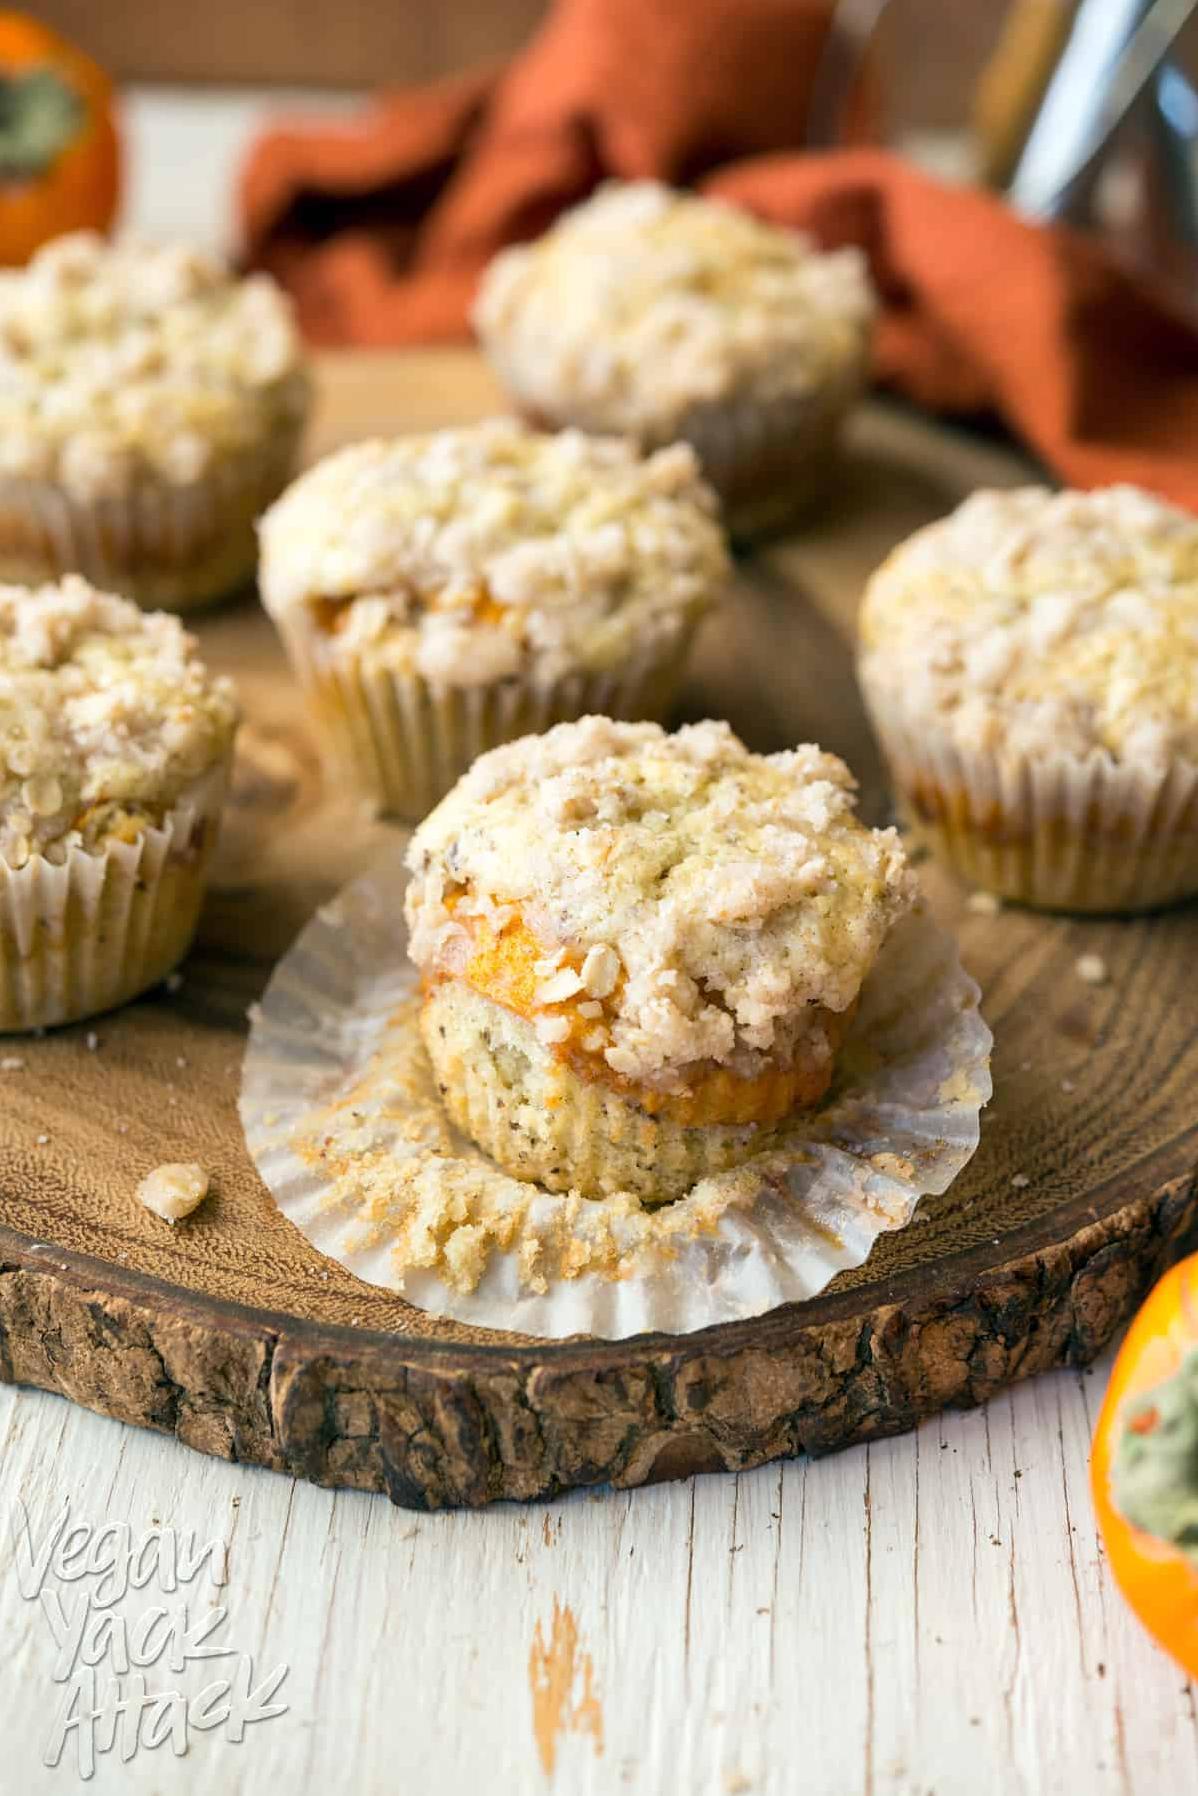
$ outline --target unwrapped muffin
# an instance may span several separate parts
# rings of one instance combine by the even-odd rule
[[[765,758],[750,753],[723,723],[706,722],[669,735],[656,726],[588,717],[483,756],[412,837],[407,905],[411,954],[423,975],[422,1033],[446,1108],[455,1122],[506,1171],[555,1191],[632,1192],[649,1201],[673,1199],[706,1175],[737,1166],[768,1145],[770,1128],[824,1097],[865,976],[913,893],[898,836],[864,828],[853,814],[853,782],[842,762],[810,745]]]
[[[110,245],[92,233],[61,237],[38,252],[25,269],[0,271],[0,579],[33,585],[73,570],[148,607],[185,611],[221,598],[249,580],[255,561],[254,522],[290,476],[310,394],[289,303],[268,276],[237,280],[218,264],[189,248]]]
[[[862,612],[860,673],[865,695],[901,798],[932,847],[968,878],[1011,899],[1051,908],[1094,912],[1139,910],[1198,893],[1198,519],[1131,486],[1119,486],[1086,493],[1033,488],[977,493],[947,519],[923,529],[893,552],[869,583]]]
[[[624,440],[540,434],[508,419],[479,426],[353,446],[329,457],[299,478],[262,521],[260,589],[311,702],[331,760],[383,811],[408,818],[422,817],[484,749],[596,708],[631,718],[661,716],[674,695],[695,625],[720,592],[729,571],[714,500],[689,449],[681,445],[644,457]]]
[[[78,577],[35,590],[0,586],[0,1031],[67,1023],[122,1003],[166,976],[187,951],[196,923],[230,767],[237,712],[230,683],[208,677],[179,621],[162,614],[145,615],[124,599],[98,592]]]
[[[484,349],[518,406],[536,422],[629,434],[649,448],[680,439],[692,442],[737,534],[771,528],[791,518],[825,487],[842,420],[866,381],[874,300],[861,254],[852,247],[824,255],[801,235],[766,224],[729,205],[642,182],[606,185],[533,244],[503,251],[486,271],[473,316]]]

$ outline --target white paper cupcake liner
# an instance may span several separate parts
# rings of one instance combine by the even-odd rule
[[[0,1034],[75,1022],[125,1003],[164,978],[187,953],[196,927],[229,774],[231,756],[199,779],[157,828],[146,829],[134,843],[114,841],[95,854],[74,847],[60,866],[36,854],[19,870],[0,861]]]
[[[291,477],[302,427],[302,418],[282,421],[273,437],[258,449],[216,459],[204,477],[178,485],[145,474],[128,493],[87,499],[48,479],[0,477],[0,581],[36,585],[70,572],[81,573],[102,590],[115,591],[146,607],[184,613],[217,602],[251,579],[256,563],[255,520]]]
[[[584,1333],[614,1340],[646,1331],[686,1332],[815,1296],[841,1270],[862,1265],[880,1233],[908,1224],[921,1195],[945,1191],[978,1147],[980,1110],[990,1097],[990,1033],[978,1011],[978,987],[960,966],[954,942],[920,908],[897,929],[868,979],[831,1098],[742,1168],[703,1180],[675,1203],[649,1211],[634,1200],[554,1195],[503,1174],[446,1120],[417,1032],[416,973],[405,956],[399,861],[389,859],[314,919],[279,966],[252,1023],[241,1097],[241,1115],[251,1153],[281,1209],[320,1252],[432,1314],[549,1339]]]
[[[719,496],[726,525],[735,537],[746,538],[779,529],[807,509],[824,493],[834,476],[840,428],[868,381],[869,343],[862,342],[859,353],[811,389],[764,395],[742,388],[718,399],[698,401],[680,413],[646,422],[638,429],[613,424],[601,405],[580,403],[564,390],[552,404],[536,380],[534,394],[522,374],[519,358],[509,355],[501,335],[484,336],[483,350],[516,409],[536,428],[558,430],[572,427],[592,432],[636,435],[645,451],[681,441],[690,443],[699,457],[705,476]]]
[[[500,744],[595,712],[628,721],[661,721],[674,698],[695,624],[689,622],[669,641],[609,672],[576,671],[549,682],[515,677],[491,685],[462,687],[431,683],[419,674],[377,665],[332,650],[306,617],[290,615],[277,620],[285,648],[312,705],[323,748],[335,775],[350,779],[379,813],[418,822],[452,787],[479,754]]]
[[[1084,758],[1065,754],[988,753],[963,749],[924,717],[909,718],[890,693],[872,689],[866,674],[863,683],[873,723],[901,798],[917,831],[934,851],[967,880],[1011,900],[1047,909],[1096,913],[1133,912],[1165,906],[1198,893],[1198,764],[1179,761],[1163,767],[1119,763],[1101,749]]]
[[[813,505],[834,479],[841,426],[865,386],[865,361],[810,393],[784,394],[772,400],[738,395],[692,408],[679,421],[668,440],[679,437],[693,445],[706,476],[719,495],[728,529],[737,538],[748,538],[783,527]]]

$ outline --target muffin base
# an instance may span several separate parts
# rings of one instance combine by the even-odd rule
[[[864,368],[812,394],[784,396],[770,402],[736,398],[690,409],[678,422],[674,434],[655,440],[649,447],[680,438],[689,442],[698,454],[705,475],[718,494],[728,531],[734,538],[750,538],[779,531],[816,505],[834,482],[839,455],[839,440],[844,419],[864,388]]]
[[[93,854],[74,848],[61,866],[36,855],[19,870],[0,862],[0,1034],[72,1023],[123,1004],[163,979],[187,953],[197,924],[232,759],[231,754],[200,778],[157,827],[148,829],[133,843],[115,841]]]
[[[629,721],[660,720],[667,714],[680,683],[686,653],[698,619],[688,621],[670,641],[621,668],[608,672],[576,671],[543,685],[515,677],[483,687],[435,685],[420,675],[340,655],[306,615],[295,614],[277,620],[285,649],[312,705],[324,755],[334,777],[351,780],[378,813],[417,822],[444,796],[480,754],[505,742],[593,713]]]
[[[665,1116],[652,1116],[611,1088],[584,1077],[540,1042],[532,1023],[461,982],[449,980],[432,988],[425,996],[419,1025],[444,1105],[453,1122],[506,1172],[555,1192],[576,1190],[589,1197],[633,1192],[646,1205],[674,1201],[704,1177],[737,1167],[769,1145],[771,1130],[756,1124],[685,1126]]]
[[[738,396],[694,406],[664,427],[639,432],[640,446],[648,452],[682,440],[694,447],[704,475],[718,495],[725,525],[732,537],[744,540],[780,531],[815,506],[835,481],[842,425],[865,388],[865,363],[809,394],[783,395],[770,401]],[[557,430],[574,427],[592,431],[604,428],[599,420],[560,409],[525,405],[513,388],[513,396],[527,422],[538,428]]]
[[[271,441],[258,450],[224,458],[199,480],[178,486],[145,475],[128,494],[85,500],[49,480],[0,478],[0,581],[34,586],[77,571],[103,590],[118,592],[145,608],[187,612],[215,603],[251,582],[257,561],[256,520],[291,478],[303,422],[294,419],[281,424]]]
[[[868,675],[862,675],[869,708],[901,802],[918,836],[963,878],[1009,900],[1042,909],[1091,914],[1127,914],[1164,907],[1198,894],[1198,765],[1179,761],[1163,768],[1119,764],[1103,750],[1089,756],[998,754],[963,750],[924,718],[908,718],[889,696],[869,689]]]

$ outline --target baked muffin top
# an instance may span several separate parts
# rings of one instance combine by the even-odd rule
[[[80,232],[58,238],[39,250],[25,268],[0,271],[0,474],[54,479],[84,498],[123,494],[148,470],[173,484],[194,481],[221,454],[257,444],[280,415],[298,415],[308,392],[289,301],[264,274],[236,280],[223,266],[187,246],[110,245],[94,233]]]
[[[508,249],[493,260],[482,281],[473,320],[486,349],[525,403],[555,417],[563,406],[589,427],[661,436],[691,408],[747,391],[767,397],[807,393],[863,365],[875,305],[863,257],[855,248],[821,254],[804,235],[768,225],[740,209],[648,182],[606,184],[531,245]]]
[[[261,520],[263,602],[276,616],[306,606],[328,633],[330,648],[415,670],[432,681],[474,686],[519,673],[548,680],[580,666],[601,670],[678,633],[680,622],[712,603],[730,568],[713,497],[688,446],[676,445],[646,457],[625,440],[536,433],[513,420],[497,419],[477,426],[351,446],[325,459],[301,476]]]
[[[0,585],[0,857],[17,869],[38,853],[60,864],[73,846],[95,851],[113,838],[129,840],[160,821],[193,782],[220,761],[232,742],[238,712],[230,681],[210,678],[195,653],[195,643],[173,616],[144,613],[126,600],[97,591],[80,577],[68,576],[61,583],[36,589]]]
[[[599,1002],[610,1039],[603,1056],[613,1072],[636,1081],[667,1085],[680,1067],[715,1061],[750,1077],[767,1055],[784,1061],[813,1004],[840,1012],[851,1006],[890,928],[912,900],[913,888],[897,832],[867,830],[854,815],[854,782],[842,761],[810,744],[765,758],[749,752],[725,723],[708,721],[669,734],[655,724],[623,724],[593,715],[485,753],[415,832],[407,856],[412,875],[406,899],[411,956],[427,975],[460,971],[471,944],[462,917],[483,916],[494,930],[515,912],[544,948],[542,1003],[560,1002],[584,989]]]
[[[860,620],[865,672],[874,691],[893,690],[911,712],[935,718],[962,747],[1027,753],[1054,751],[1083,755],[1102,749],[1118,760],[1158,763],[1177,757],[1198,761],[1198,519],[1130,485],[1085,492],[1054,492],[1038,487],[976,493],[947,518],[916,533],[891,554],[869,583]]]

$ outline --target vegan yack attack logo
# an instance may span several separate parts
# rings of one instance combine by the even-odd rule
[[[282,1662],[263,1674],[249,1655],[227,1640],[228,1607],[211,1596],[227,1586],[226,1548],[219,1537],[199,1544],[194,1532],[156,1526],[137,1537],[127,1524],[95,1524],[73,1519],[68,1498],[37,1537],[23,1502],[17,1500],[12,1517],[17,1585],[22,1598],[38,1605],[54,1651],[50,1675],[60,1692],[42,1751],[46,1766],[71,1765],[84,1780],[93,1776],[99,1756],[115,1752],[127,1763],[140,1751],[167,1746],[178,1756],[186,1752],[194,1734],[220,1730],[228,1741],[241,1742],[248,1726],[280,1716],[289,1706],[277,1696],[289,1669]]]

